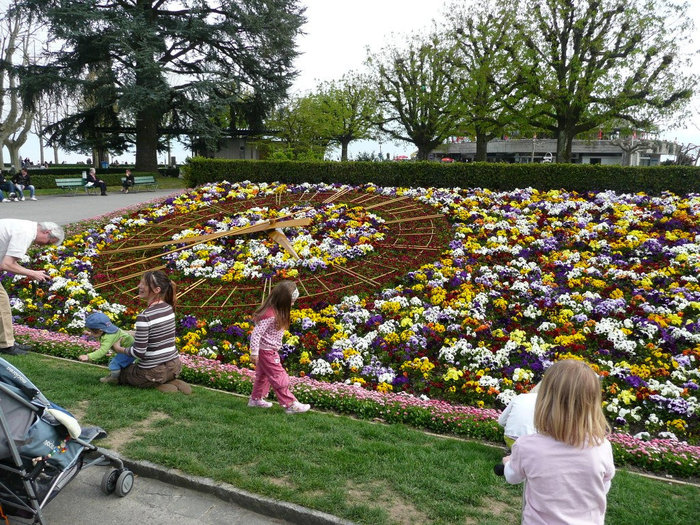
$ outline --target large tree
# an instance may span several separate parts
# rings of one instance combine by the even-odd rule
[[[516,130],[521,133],[527,133],[528,123],[524,118],[527,99],[517,99],[517,88],[520,81],[519,68],[520,48],[515,39],[515,27],[517,0],[474,0],[469,4],[455,2],[449,5],[445,17],[447,21],[446,37],[454,41],[454,60],[449,71],[459,93],[461,112],[459,135],[475,136],[476,150],[475,161],[487,161],[487,144],[491,140]]]
[[[418,149],[417,160],[427,160],[429,153],[456,131],[460,115],[458,87],[451,80],[449,64],[453,62],[449,43],[443,43],[438,34],[427,36],[414,36],[409,38],[407,46],[387,46],[381,53],[370,55],[367,62],[373,73],[379,104],[383,114],[378,124],[379,128],[393,139],[413,143]]]
[[[324,131],[330,127],[327,122],[328,116],[321,109],[321,102],[318,96],[311,94],[303,96],[293,97],[275,109],[270,118],[266,121],[268,128],[274,131],[277,141],[268,143],[272,151],[271,158],[279,160],[323,160],[329,145],[330,140]]]
[[[2,14],[0,21],[0,55],[2,59],[0,63],[0,169],[4,169],[4,161],[3,148],[7,147],[10,154],[11,164],[18,170],[21,166],[19,150],[27,139],[33,116],[33,112],[22,105],[19,93],[19,79],[15,65],[27,65],[30,59],[29,49],[36,26],[35,21],[31,19],[23,21],[14,10],[9,9]]]
[[[519,26],[519,35],[528,53],[528,58],[522,65],[528,89],[522,95],[538,104],[538,111],[531,116],[533,123],[557,136],[557,162],[571,161],[572,142],[576,135],[591,130],[612,119],[621,119],[640,129],[647,129],[666,114],[678,111],[689,98],[696,78],[682,60],[682,47],[687,44],[692,25],[686,15],[687,4],[664,0],[524,0]]]
[[[325,126],[321,133],[329,139],[331,144],[341,147],[341,161],[348,161],[348,146],[352,141],[369,139],[373,137],[373,131],[375,124],[379,117],[376,93],[368,78],[360,74],[354,73],[348,73],[339,80],[321,84],[318,89],[316,95],[319,102],[319,108],[324,117],[322,121]]]
[[[95,139],[106,138],[102,133],[134,131],[135,135],[137,170],[156,170],[160,130],[167,114],[173,129],[214,140],[221,130],[218,121],[209,117],[224,112],[239,100],[241,93],[253,92],[268,108],[284,96],[294,76],[292,62],[296,55],[295,39],[305,18],[297,0],[23,0],[21,10],[36,13],[47,21],[52,37],[50,60],[47,66],[31,70],[22,85],[28,100],[42,91],[57,89],[83,92],[92,103],[54,128],[57,136],[67,137],[71,130],[81,130],[84,137],[92,128]]]

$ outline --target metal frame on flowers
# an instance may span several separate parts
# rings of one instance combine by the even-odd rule
[[[404,264],[397,265],[396,254],[413,252],[417,255],[430,252],[432,257],[445,246],[435,246],[435,236],[439,230],[445,230],[444,215],[440,213],[426,213],[427,206],[407,196],[389,198],[382,194],[359,192],[349,187],[343,187],[333,192],[304,192],[297,196],[280,192],[271,197],[255,198],[243,201],[219,201],[206,208],[180,214],[166,216],[151,224],[145,225],[132,235],[117,241],[98,255],[104,280],[94,283],[94,288],[112,295],[115,291],[123,298],[118,302],[125,303],[135,290],[135,286],[122,287],[148,270],[163,269],[165,265],[151,266],[162,257],[225,237],[264,232],[293,257],[299,258],[282,228],[307,227],[313,219],[298,216],[315,206],[339,202],[351,207],[380,213],[388,230],[385,240],[375,243],[376,250],[371,257],[330,266],[321,277],[312,272],[295,278],[300,290],[302,301],[322,300],[327,295],[341,296],[351,292],[359,284],[377,289],[393,278],[401,277],[407,269]],[[208,279],[180,279],[178,298],[191,295],[206,295],[192,304],[179,304],[179,309],[202,309],[209,310],[253,307],[259,304],[260,284],[234,283],[231,290],[226,290],[226,283],[218,283],[204,292],[192,293],[203,288]],[[301,204],[306,206],[294,212],[223,232],[218,232],[175,240],[164,240],[191,225],[202,223],[220,216],[232,216],[239,212],[247,211],[267,202],[278,208],[285,204]],[[266,276],[263,291],[271,287],[271,276]],[[164,253],[160,248],[177,245]],[[125,260],[124,256],[131,253],[136,256]]]

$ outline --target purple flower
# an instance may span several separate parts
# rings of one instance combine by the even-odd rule
[[[180,323],[183,328],[189,329],[196,328],[197,324],[197,318],[193,316],[189,315],[185,315],[181,320]]]

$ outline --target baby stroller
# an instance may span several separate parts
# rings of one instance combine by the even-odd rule
[[[125,468],[122,461],[90,443],[106,436],[106,432],[98,427],[81,428],[76,419],[65,410],[48,401],[40,391],[28,380],[24,374],[4,359],[0,358],[0,504],[6,514],[29,519],[35,524],[45,524],[41,510],[85,467],[96,465],[111,466],[102,479],[101,489],[107,494],[115,493],[120,496],[125,496],[133,489],[134,473]]]

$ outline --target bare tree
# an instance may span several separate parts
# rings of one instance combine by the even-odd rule
[[[623,152],[622,166],[631,166],[632,154],[638,151],[657,151],[659,147],[660,141],[647,139],[638,139],[633,136],[629,137],[621,138],[611,140],[611,144],[618,146]]]
[[[27,19],[22,20],[16,11],[8,10],[0,20],[0,55],[3,61],[0,71],[0,166],[4,167],[3,147],[7,147],[10,155],[10,162],[18,170],[21,166],[19,155],[19,149],[26,142],[33,116],[33,112],[23,106],[19,90],[19,80],[13,68],[18,58],[24,66],[29,63],[29,45],[32,33],[32,21]]]
[[[697,166],[700,159],[700,145],[690,143],[686,144],[681,144],[677,146],[676,153],[676,158],[673,163],[674,165]]]

